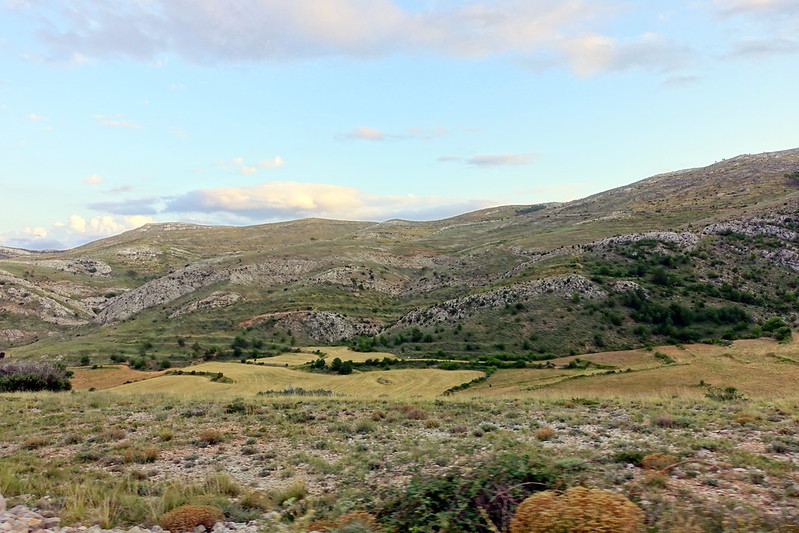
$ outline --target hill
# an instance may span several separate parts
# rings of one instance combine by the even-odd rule
[[[636,348],[649,344],[724,340],[775,333],[778,329],[796,325],[799,212],[799,189],[789,176],[799,170],[799,149],[741,156],[706,167],[664,174],[569,203],[495,207],[439,221],[419,222],[393,220],[380,223],[311,219],[246,227],[213,227],[179,223],[153,224],[67,251],[38,253],[0,249],[0,349],[17,355],[76,358],[86,355],[99,362],[141,359],[146,368],[206,359],[277,353],[292,346],[350,343],[359,350],[379,349],[400,355],[463,359],[484,353],[531,359]],[[761,325],[776,316],[783,321],[774,327]]]

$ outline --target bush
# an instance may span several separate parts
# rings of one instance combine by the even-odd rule
[[[174,532],[178,532],[193,531],[196,527],[201,525],[210,531],[216,522],[224,521],[224,515],[220,509],[212,506],[193,506],[187,505],[175,509],[165,514],[160,518],[159,522],[162,528]]]
[[[47,363],[28,360],[20,361],[7,361],[0,363],[0,392],[31,391],[66,391],[71,389],[70,379],[72,372],[68,371],[63,367]]]
[[[560,495],[551,491],[540,492],[526,499],[518,506],[510,526],[510,533],[537,533],[541,532],[584,533],[603,531],[619,533],[633,533],[642,529],[644,517],[643,511],[627,498],[612,491],[579,487],[573,487]]]
[[[410,532],[449,531],[466,531],[474,533],[488,533],[497,529],[505,532],[512,516],[512,511],[517,502],[536,491],[549,487],[555,479],[554,470],[537,451],[525,449],[521,447],[496,455],[489,456],[469,470],[454,468],[438,478],[425,475],[416,475],[404,489],[392,489],[383,501],[380,517],[382,522],[397,531]],[[486,516],[496,526],[489,528]]]
[[[653,470],[661,470],[680,461],[677,457],[660,453],[654,453],[646,456],[642,459],[641,464],[642,468]]]

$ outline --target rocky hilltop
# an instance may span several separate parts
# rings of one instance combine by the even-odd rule
[[[799,264],[799,188],[789,176],[799,171],[799,149],[741,156],[706,167],[663,174],[569,203],[491,208],[440,221],[418,222],[394,220],[381,223],[312,219],[248,227],[214,227],[180,223],[154,224],[63,252],[33,252],[0,247],[0,348],[24,355],[137,354],[145,344],[167,357],[188,357],[225,340],[250,335],[257,346],[351,342],[367,336],[387,350],[452,352],[505,350],[575,353],[610,347],[630,347],[653,341],[737,336],[773,316],[794,324]],[[722,310],[732,306],[744,312],[733,321]],[[163,339],[182,339],[174,346]]]

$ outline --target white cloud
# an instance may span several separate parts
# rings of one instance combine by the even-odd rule
[[[795,11],[799,10],[796,0],[714,0],[715,5],[724,15],[740,15],[766,13],[770,12],[773,13]]]
[[[83,182],[88,184],[93,185],[99,184],[103,182],[103,179],[100,175],[94,174],[87,177],[82,180]]]
[[[532,164],[537,157],[537,154],[529,153],[518,153],[514,154],[488,155],[476,155],[471,157],[466,160],[467,164],[481,168],[485,168],[507,166],[522,166]]]
[[[379,141],[392,140],[414,139],[421,140],[429,140],[433,138],[442,136],[447,134],[447,129],[443,127],[428,129],[420,127],[408,127],[405,133],[397,134],[390,134],[377,129],[364,126],[358,126],[352,131],[344,136],[346,139],[357,140]]]
[[[118,128],[137,129],[143,129],[143,126],[139,123],[124,119],[123,115],[119,114],[113,115],[93,115],[98,124],[102,126]]]
[[[256,164],[246,164],[244,157],[236,157],[230,160],[216,162],[212,166],[227,168],[236,172],[242,175],[251,175],[257,173],[260,169],[267,168],[274,169],[283,166],[285,162],[282,157],[278,156],[272,158],[263,159]]]
[[[588,35],[565,42],[561,48],[569,59],[573,69],[579,76],[588,77],[610,71],[622,71],[654,65],[660,72],[673,72],[692,66],[696,52],[688,48],[657,34],[647,33],[632,39],[619,40],[600,35]]]
[[[474,0],[467,2],[403,2],[396,0],[241,0],[232,4],[225,0],[122,0],[111,2],[104,0],[74,0],[63,8],[59,2],[37,3],[35,10],[17,10],[43,21],[38,35],[56,58],[68,58],[77,53],[90,57],[130,56],[149,63],[166,54],[175,54],[198,63],[280,60],[330,56],[371,57],[402,53],[432,53],[463,58],[481,58],[490,56],[529,57],[557,53],[560,63],[585,65],[564,52],[584,44],[629,6],[620,0]],[[663,57],[659,54],[632,62],[630,66],[656,66]]]
[[[94,237],[102,237],[111,235],[139,227],[143,225],[155,221],[151,217],[139,215],[127,216],[118,218],[108,215],[97,216],[87,219],[79,215],[70,215],[67,227],[72,233],[88,235]]]
[[[271,159],[265,159],[260,161],[258,165],[261,168],[277,168],[283,166],[285,163],[283,159],[279,156]]]
[[[485,200],[470,200],[442,197],[422,197],[413,195],[387,196],[369,194],[355,188],[335,185],[292,182],[271,182],[249,187],[231,187],[197,190],[172,199],[164,211],[184,214],[199,213],[213,213],[240,216],[252,221],[317,217],[357,220],[384,220],[390,218],[405,218],[426,219],[447,216],[496,204]]]
[[[381,141],[385,140],[388,137],[380,130],[364,126],[358,126],[351,132],[346,135],[346,138],[358,140]]]
[[[39,121],[43,120],[43,117],[39,116],[41,115],[33,114],[29,114],[26,118],[32,121]]]
[[[34,236],[36,238],[47,238],[48,234],[47,230],[41,227],[35,227],[33,228],[27,227],[22,230],[23,233]]]

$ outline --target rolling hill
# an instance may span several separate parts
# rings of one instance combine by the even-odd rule
[[[724,340],[775,333],[778,329],[796,325],[797,270],[799,266],[799,188],[792,176],[799,172],[799,150],[740,156],[707,167],[664,174],[572,202],[491,208],[439,221],[419,222],[393,220],[380,223],[313,219],[246,227],[213,227],[179,223],[153,224],[70,250],[46,253],[0,248],[0,352],[72,360],[88,354],[95,361],[142,359],[147,367],[198,359],[228,358],[280,352],[292,346],[351,343],[361,349],[378,349],[402,355],[468,358],[475,354],[500,353],[564,356],[601,351],[631,349],[649,344]],[[782,323],[765,322],[778,316]]]

